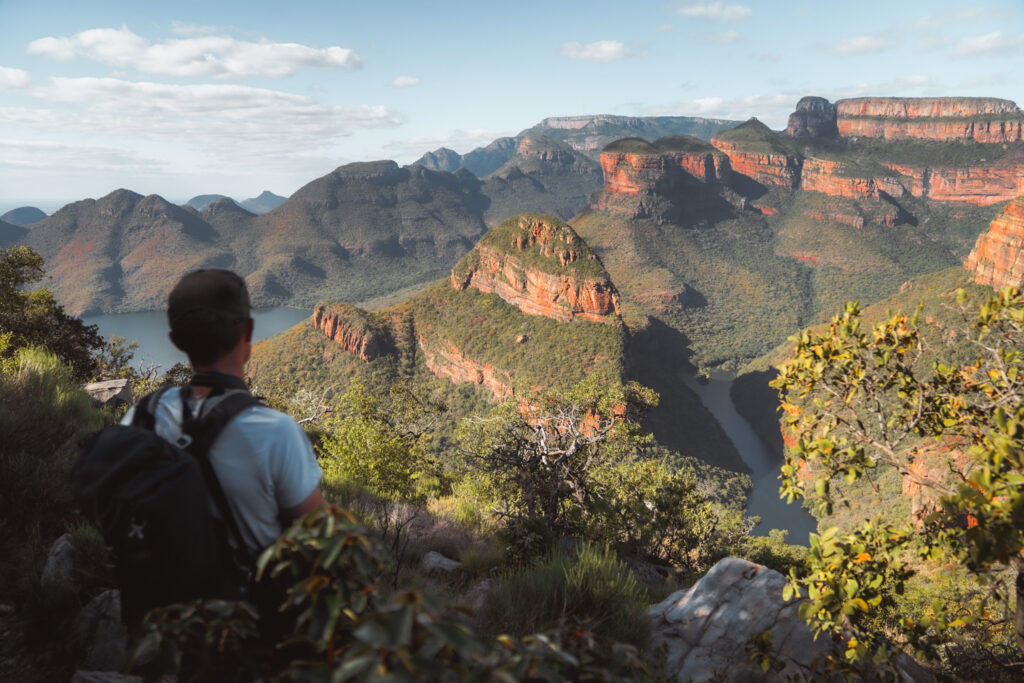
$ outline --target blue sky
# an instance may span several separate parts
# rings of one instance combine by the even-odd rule
[[[181,0],[172,3],[34,0],[0,0],[0,209],[32,203],[50,212],[66,201],[101,196],[120,187],[181,201],[200,193],[223,193],[242,199],[268,189],[284,196],[345,162],[389,158],[405,164],[442,145],[462,152],[533,125],[545,117],[583,114],[686,115],[744,119],[754,116],[779,129],[799,97],[978,95],[1002,97],[1024,104],[1024,4],[1021,0],[834,3],[738,0],[485,2],[292,2]]]

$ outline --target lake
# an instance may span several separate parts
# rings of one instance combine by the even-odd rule
[[[817,522],[797,501],[789,505],[779,497],[779,469],[783,460],[782,455],[774,452],[758,437],[749,423],[736,409],[729,394],[733,377],[725,373],[713,373],[707,383],[700,383],[691,375],[686,377],[685,382],[689,388],[696,392],[705,406],[721,425],[742,458],[752,471],[753,487],[749,495],[747,510],[749,514],[761,517],[761,522],[753,531],[754,535],[767,535],[772,528],[786,529],[790,532],[787,541],[794,544],[808,545],[810,533],[817,531]]]
[[[164,372],[177,362],[187,362],[186,355],[173,346],[168,336],[167,318],[164,310],[135,313],[86,316],[81,319],[87,324],[95,324],[103,337],[120,336],[130,341],[135,340],[139,344],[133,364],[137,367],[146,367],[157,364]],[[312,312],[307,310],[283,307],[253,311],[254,327],[254,342],[268,338],[286,330],[310,316]]]

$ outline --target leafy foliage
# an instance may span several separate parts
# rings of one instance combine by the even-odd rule
[[[82,321],[67,314],[47,288],[25,291],[25,286],[38,282],[45,277],[43,257],[28,247],[13,247],[8,249],[0,249],[0,334],[10,334],[5,344],[7,358],[15,349],[33,346],[45,348],[71,367],[76,378],[85,379],[92,376],[95,366],[94,353],[104,344],[95,326],[86,326]]]
[[[891,315],[869,328],[862,325],[860,306],[851,303],[822,333],[806,331],[797,338],[795,359],[783,366],[775,385],[782,393],[785,422],[796,440],[783,468],[783,495],[810,498],[823,512],[835,505],[834,483],[857,481],[876,469],[890,469],[928,495],[915,520],[894,524],[867,523],[843,537],[831,530],[813,541],[808,579],[793,581],[792,590],[805,589],[814,602],[806,613],[815,630],[837,632],[844,619],[858,632],[848,651],[851,658],[885,655],[885,645],[857,626],[866,622],[869,611],[884,611],[888,601],[881,585],[900,593],[915,569],[911,558],[958,563],[991,592],[979,596],[966,614],[954,615],[941,600],[922,622],[901,621],[901,634],[923,649],[949,640],[980,619],[994,619],[1011,628],[999,611],[1015,613],[1018,645],[1024,634],[1024,592],[1017,591],[1017,606],[993,610],[986,598],[1005,603],[1010,596],[999,569],[1008,565],[1019,573],[1024,566],[1020,555],[1024,546],[1020,510],[1024,508],[1024,395],[1024,357],[1024,300],[1016,289],[1007,289],[977,305],[977,313],[970,317],[966,292],[960,291],[957,299],[966,318],[961,338],[975,351],[972,361],[924,363],[926,345],[918,316]]]
[[[605,641],[585,627],[563,626],[519,639],[504,635],[492,641],[478,636],[469,626],[432,608],[418,592],[404,591],[389,595],[381,591],[376,579],[381,567],[380,556],[363,528],[346,511],[332,507],[312,512],[273,544],[260,559],[260,575],[285,578],[290,584],[284,606],[297,616],[294,631],[285,642],[285,660],[271,661],[258,657],[244,661],[244,655],[254,653],[253,627],[256,614],[245,604],[204,602],[154,611],[147,618],[145,635],[136,648],[136,660],[156,661],[156,674],[194,676],[197,669],[188,670],[189,661],[202,664],[197,671],[206,680],[220,680],[208,674],[223,671],[227,680],[236,680],[258,667],[262,675],[307,681],[432,680],[445,681],[524,680],[626,681],[647,679],[650,673],[633,645]]]
[[[511,400],[500,406],[492,417],[467,422],[464,439],[469,467],[482,471],[489,478],[502,517],[512,519],[538,519],[559,535],[568,535],[583,529],[586,512],[595,504],[598,486],[595,475],[599,470],[610,466],[623,454],[650,440],[640,430],[636,420],[658,400],[653,393],[638,385],[603,387],[591,378],[568,392],[548,392],[529,399],[523,405]]]

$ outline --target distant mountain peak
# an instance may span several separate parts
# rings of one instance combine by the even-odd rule
[[[16,226],[25,226],[43,219],[47,217],[47,214],[38,208],[31,206],[19,207],[0,215],[0,220],[8,224]]]

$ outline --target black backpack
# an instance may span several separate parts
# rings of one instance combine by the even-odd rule
[[[195,419],[188,407],[191,385],[182,388],[166,387],[144,397],[137,405],[131,425],[111,425],[92,435],[72,469],[72,490],[81,512],[98,526],[113,552],[125,623],[134,627],[152,607],[204,598],[239,599],[245,596],[253,564],[208,456],[209,449],[225,425],[241,411],[260,402],[246,390],[229,392]],[[154,412],[163,394],[178,388],[183,404],[183,437],[178,444],[168,442],[154,433]],[[218,386],[210,396],[240,387],[233,383],[200,382],[198,376],[192,383]],[[210,498],[220,513],[220,519],[211,513]],[[229,535],[235,540],[234,549],[228,540]]]

